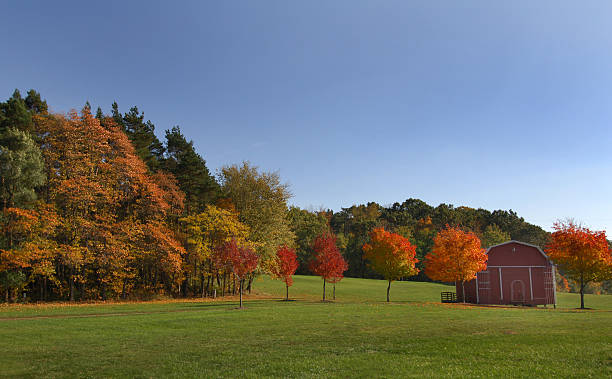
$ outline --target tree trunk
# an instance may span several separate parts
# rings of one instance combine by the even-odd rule
[[[391,281],[388,281],[387,294],[387,302],[390,302],[390,295],[389,297],[390,289]]]
[[[335,302],[336,298],[335,293],[336,283],[334,283],[333,286],[333,299]]]
[[[580,282],[580,290],[581,308],[579,309],[584,309],[584,282],[583,275],[581,275]]]
[[[462,281],[462,297],[463,303],[466,303],[465,294],[464,281]]]
[[[201,298],[204,298],[205,296],[205,290],[206,288],[204,284],[205,279],[203,275],[202,274],[201,285]]]
[[[289,287],[286,283],[286,301],[290,300],[289,299]]]
[[[226,296],[225,295],[226,281],[227,273],[224,273],[223,276],[223,280],[222,293],[222,297]]]
[[[74,302],[74,267],[71,267],[70,270],[70,296],[70,302]],[[124,284],[124,292],[125,290],[125,282]]]
[[[325,289],[325,278],[323,281],[323,296],[322,300],[325,301],[325,294],[326,296]]]
[[[203,293],[204,293],[204,274],[203,272],[200,276],[200,291],[198,292]],[[195,294],[197,297],[197,292]]]
[[[253,276],[251,275],[249,278],[249,280],[247,288],[249,294],[251,293],[253,280]]]
[[[74,280],[72,276],[71,275],[70,282],[70,302],[74,302],[75,301],[74,294]],[[124,292],[125,290],[125,283],[124,285]],[[125,297],[123,296],[122,296],[123,298]]]
[[[124,301],[126,299],[127,295],[127,289],[126,291],[127,283],[127,279],[124,279],[123,282],[121,297]],[[180,292],[180,283],[179,285],[179,294]],[[74,282],[75,281],[71,281],[72,285]],[[75,299],[71,300],[74,301],[74,300]]]
[[[243,302],[242,298],[243,294],[243,279],[241,279],[240,281],[239,279],[240,290],[239,288],[240,298],[240,304],[239,308],[242,309],[243,307]]]

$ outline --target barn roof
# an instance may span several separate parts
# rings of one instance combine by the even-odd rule
[[[550,259],[539,246],[520,241],[512,240],[503,243],[491,246],[487,248],[486,253],[489,254],[489,251],[493,248],[513,243],[519,244],[535,248],[541,253],[549,263],[553,264],[553,263]]]

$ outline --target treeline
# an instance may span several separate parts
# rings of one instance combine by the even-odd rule
[[[329,225],[337,236],[342,251],[349,264],[346,276],[366,278],[378,278],[377,274],[371,270],[363,256],[362,246],[368,241],[368,233],[375,228],[380,227],[409,239],[416,247],[417,267],[421,272],[411,280],[428,280],[423,271],[424,258],[433,246],[434,236],[447,225],[457,226],[467,231],[473,231],[480,239],[484,248],[513,239],[542,246],[547,243],[550,234],[537,226],[528,223],[513,211],[476,209],[467,207],[455,207],[449,204],[441,204],[436,207],[431,206],[419,199],[409,199],[401,203],[395,203],[390,206],[382,206],[376,203],[371,203],[344,208],[340,212],[324,211],[314,213],[292,207],[289,212],[289,217],[297,238],[298,254],[301,263],[298,273],[307,273],[307,260],[311,253],[310,245],[313,238]]]
[[[246,279],[249,289],[255,275],[274,272],[279,263],[276,253],[282,246],[295,247],[298,257],[298,273],[309,274],[315,238],[331,231],[336,235],[337,246],[349,265],[345,276],[377,278],[364,259],[362,248],[371,230],[381,227],[408,238],[415,245],[420,269],[437,233],[447,224],[475,232],[486,246],[512,239],[544,246],[549,233],[526,222],[512,211],[490,211],[444,204],[434,207],[413,198],[387,207],[372,203],[345,208],[340,211],[310,211],[287,205],[292,194],[277,173],[262,172],[247,162],[223,167],[215,178],[178,125],[166,131],[163,142],[155,135],[155,125],[135,106],[123,114],[115,102],[107,115],[98,107],[94,113],[88,102],[79,112],[52,114],[40,94],[31,89],[24,98],[17,89],[7,101],[0,103],[0,227],[0,287],[4,301],[80,300],[126,298],[142,299],[158,295],[179,297],[206,296],[236,292],[236,277],[227,264],[217,261],[216,249],[230,240],[253,249],[258,257],[258,268]],[[414,280],[427,280],[422,271]]]
[[[211,175],[203,158],[197,154],[178,126],[166,131],[163,143],[156,137],[154,125],[135,107],[122,114],[116,102],[107,116],[99,107],[95,113],[87,102],[80,112],[73,111],[65,115],[49,113],[47,104],[36,91],[30,90],[25,98],[16,90],[8,100],[0,104],[0,201],[2,205],[0,245],[0,287],[5,301],[76,299],[145,298],[159,294],[175,296],[207,295],[218,289],[222,292],[236,291],[235,277],[225,264],[213,265],[212,253],[217,246],[230,239],[240,240],[257,250],[260,264],[257,273],[267,272],[274,262],[277,246],[292,244],[294,239],[286,216],[289,191],[275,173],[262,173],[247,163],[224,167],[217,179]]]

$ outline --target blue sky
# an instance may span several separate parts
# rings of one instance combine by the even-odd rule
[[[157,125],[158,133],[179,124],[213,172],[222,166],[248,160],[265,170],[276,170],[292,186],[294,205],[337,209],[371,201],[387,204],[415,197],[436,205],[442,202],[491,209],[513,209],[530,222],[548,229],[556,219],[572,217],[596,229],[612,229],[612,3],[605,1],[301,1],[118,2],[13,2],[3,5],[0,22],[3,39],[0,79],[3,100],[15,89],[36,88],[58,113],[81,107],[87,100],[109,112],[113,100],[125,111],[135,104]]]

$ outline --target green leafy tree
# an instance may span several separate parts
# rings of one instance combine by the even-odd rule
[[[243,162],[240,166],[236,165],[223,167],[221,171],[222,190],[232,201],[239,213],[240,220],[250,228],[250,240],[258,244],[257,251],[261,258],[260,264],[263,271],[269,272],[275,261],[277,247],[283,245],[294,246],[295,236],[291,229],[289,220],[287,216],[288,211],[287,202],[291,195],[287,184],[281,183],[279,174],[271,172],[259,172],[257,167],[251,165],[247,162]]]
[[[511,240],[510,234],[501,230],[496,224],[491,224],[486,227],[481,240],[483,249]]]

